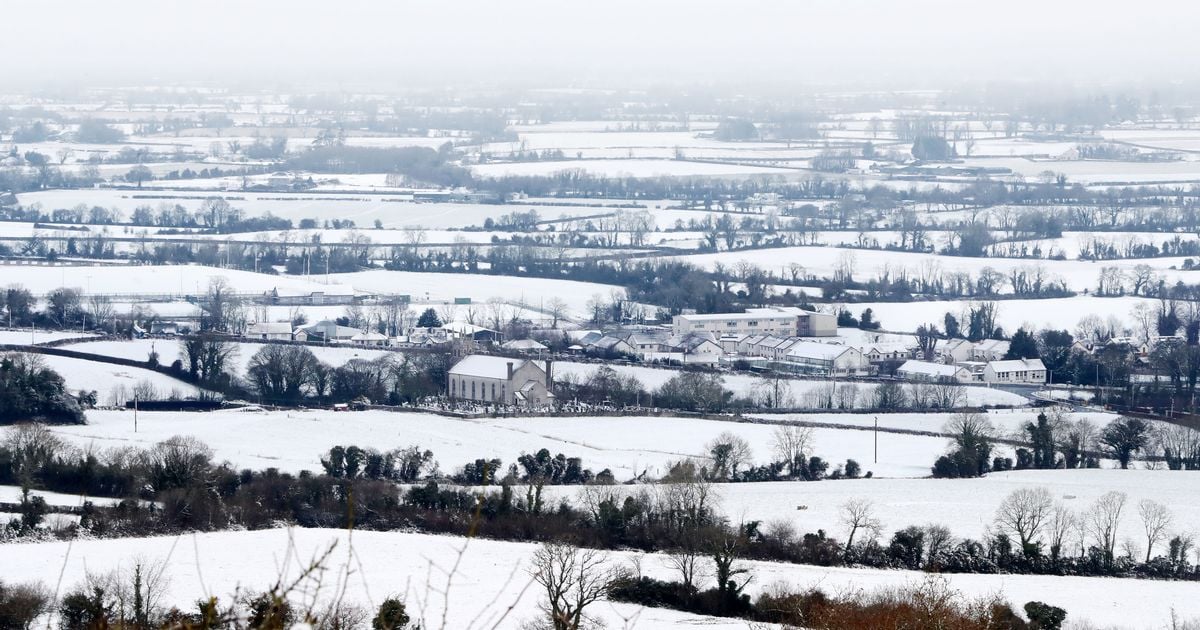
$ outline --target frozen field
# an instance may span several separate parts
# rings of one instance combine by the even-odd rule
[[[168,562],[170,577],[163,603],[187,608],[203,594],[228,599],[238,590],[256,592],[266,589],[285,575],[294,580],[302,566],[334,545],[322,589],[308,595],[325,602],[344,588],[344,600],[373,608],[390,593],[402,597],[425,629],[520,628],[536,615],[540,594],[525,572],[536,545],[395,532],[344,531],[324,529],[279,529],[166,537],[117,539],[11,545],[5,551],[7,580],[47,580],[47,566],[62,570],[64,591],[80,583],[87,572],[102,573],[128,566],[132,557]],[[1005,575],[944,575],[953,589],[968,597],[1002,596],[1019,609],[1026,601],[1044,601],[1068,610],[1068,623],[1091,622],[1093,627],[1164,628],[1173,608],[1183,620],[1200,616],[1193,583],[1151,580]],[[746,561],[755,578],[746,591],[755,596],[777,583],[838,593],[917,584],[927,577],[918,572],[821,567]],[[699,627],[730,630],[748,627],[746,621],[712,619],[671,611],[601,601],[591,609],[610,627],[638,629]],[[662,579],[674,579],[662,555],[613,552],[608,557],[613,564],[627,564],[637,556],[644,574]],[[458,567],[447,583],[447,574],[457,562]],[[434,583],[429,587],[417,586],[430,580]]]
[[[86,498],[81,496],[38,490],[30,490],[31,496],[37,496],[43,498],[48,506],[71,507],[82,506]],[[0,502],[11,503],[17,503],[21,500],[22,490],[19,486],[0,485]],[[118,503],[119,499],[95,498],[88,497],[87,500],[99,505],[110,505]]]
[[[964,386],[967,405],[1023,405],[1027,403],[1027,399],[1015,394],[980,386]],[[681,372],[677,369],[618,365],[611,365],[612,369],[637,377],[647,389],[654,390]],[[824,391],[831,385],[831,381],[811,379],[807,380],[790,380],[789,384],[795,404],[802,406],[808,404],[813,396]],[[760,380],[749,375],[729,374],[724,376],[725,386],[739,396],[752,396]],[[582,380],[595,371],[601,364],[579,363],[559,361],[554,364],[555,373],[559,377],[570,374]],[[873,383],[853,382],[859,393],[860,400],[869,395],[877,385]]]
[[[353,444],[385,450],[415,445],[432,450],[443,471],[450,472],[479,457],[500,457],[506,465],[515,462],[518,455],[544,449],[579,458],[594,471],[610,468],[621,481],[646,471],[657,477],[668,462],[704,454],[706,443],[724,431],[734,432],[751,442],[756,463],[769,461],[775,426],[695,419],[642,417],[523,418],[466,420],[425,413],[394,413],[379,411],[340,413],[318,410],[256,412],[244,410],[199,413],[141,412],[138,433],[133,433],[132,412],[95,410],[88,413],[88,425],[52,427],[54,432],[74,443],[99,447],[134,445],[146,447],[175,435],[192,435],[214,448],[217,458],[227,460],[240,469],[275,467],[289,471],[320,470],[319,457],[332,446]],[[934,460],[945,450],[945,438],[888,434],[889,448],[877,465],[872,464],[873,432],[856,430],[816,429],[818,454],[836,464],[852,457],[880,476],[926,476]]]

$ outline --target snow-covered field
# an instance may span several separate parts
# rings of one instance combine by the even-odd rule
[[[594,176],[611,177],[664,177],[776,175],[797,176],[798,170],[764,166],[751,166],[736,164],[671,160],[633,159],[601,160],[572,160],[481,164],[472,167],[473,173],[479,177],[492,178],[508,176],[546,176],[565,171],[584,171]]]
[[[66,349],[105,356],[141,361],[146,361],[151,351],[158,352],[160,363],[167,365],[182,357],[182,346],[180,341],[175,339],[136,339],[136,340],[88,342],[64,346]],[[347,346],[308,346],[319,360],[336,367],[344,364],[352,359],[363,359],[370,360],[389,355],[400,356],[394,352]],[[238,343],[231,367],[234,374],[238,376],[244,376],[251,358],[266,344],[256,343]]]
[[[80,390],[95,391],[98,395],[98,402],[102,404],[110,404],[110,395],[114,389],[124,388],[127,392],[140,383],[150,383],[158,395],[164,397],[175,394],[182,398],[192,397],[200,392],[195,386],[155,371],[66,357],[46,355],[39,355],[39,359],[47,366],[63,377],[67,390],[73,392]],[[114,402],[122,403],[123,399]]]
[[[610,285],[565,280],[473,274],[412,272],[375,270],[331,275],[331,282],[352,286],[359,291],[392,294],[407,294],[417,301],[452,301],[456,298],[471,298],[482,319],[486,317],[486,303],[489,299],[498,298],[509,304],[522,304],[535,311],[546,311],[552,298],[562,299],[571,315],[580,316],[588,311],[587,302],[596,296],[606,301],[614,291],[624,292],[622,288]],[[464,312],[470,309],[471,305],[462,305],[456,310]]]
[[[17,582],[32,580],[49,581],[47,567],[62,573],[63,591],[79,585],[87,575],[129,568],[134,558],[167,564],[170,576],[162,603],[187,608],[204,595],[230,600],[236,592],[262,592],[286,575],[285,583],[298,577],[302,568],[331,548],[321,586],[305,581],[306,596],[326,603],[344,590],[344,601],[374,609],[389,594],[403,598],[413,618],[429,629],[519,628],[537,615],[540,593],[528,574],[529,560],[537,545],[398,532],[345,531],[324,529],[268,530],[14,545],[5,549],[5,579]],[[1090,622],[1092,627],[1161,628],[1168,626],[1172,609],[1185,621],[1200,616],[1193,583],[1150,580],[1006,575],[943,575],[953,589],[967,597],[1002,596],[1019,609],[1026,601],[1043,601],[1067,609],[1069,623]],[[820,567],[761,562],[745,562],[755,577],[746,590],[756,596],[777,583],[799,588],[817,588],[832,594],[918,584],[928,577],[918,572]],[[591,610],[610,627],[638,629],[697,627],[727,629],[748,628],[746,621],[713,619],[671,611],[600,601]],[[628,565],[637,557],[643,574],[662,579],[674,579],[662,555],[612,551],[607,560],[615,566]]]
[[[192,435],[213,447],[217,458],[231,461],[238,469],[276,467],[287,471],[320,470],[319,457],[332,446],[352,444],[384,450],[415,445],[432,451],[442,470],[448,473],[480,457],[500,457],[506,464],[515,462],[519,455],[543,449],[581,458],[585,466],[597,471],[610,467],[620,481],[647,471],[653,476],[661,475],[669,462],[705,454],[707,442],[727,430],[750,441],[756,462],[763,463],[772,458],[773,425],[665,417],[518,418],[465,420],[426,413],[396,413],[377,411],[338,413],[321,410],[269,411],[232,410],[206,413],[140,412],[138,433],[133,432],[132,412],[95,410],[88,413],[88,425],[52,427],[53,432],[77,444],[101,447],[137,445],[145,448],[175,435]],[[934,460],[947,447],[945,438],[889,434],[878,465],[872,464],[873,432],[857,430],[816,429],[818,454],[835,464],[854,458],[877,475],[889,477],[915,477],[927,475]]]
[[[36,295],[45,295],[59,287],[76,288],[87,294],[103,294],[116,296],[149,294],[194,295],[203,294],[215,278],[225,278],[232,290],[241,293],[262,293],[277,289],[281,295],[306,295],[320,291],[328,295],[347,295],[352,292],[348,287],[324,284],[307,280],[301,277],[276,276],[233,269],[226,269],[196,265],[70,266],[43,267],[18,265],[4,267],[4,274],[8,284],[21,285]]]
[[[1030,331],[1048,328],[1072,331],[1081,318],[1094,314],[1105,320],[1112,315],[1129,325],[1134,324],[1130,314],[1138,304],[1156,305],[1157,301],[1149,298],[1133,297],[1098,297],[1080,295],[1067,298],[996,300],[997,324],[1010,334],[1023,326]],[[935,324],[942,329],[945,313],[951,313],[961,321],[966,321],[963,315],[970,307],[972,300],[869,303],[851,303],[844,306],[857,317],[867,308],[872,309],[875,320],[879,321],[884,329],[892,331],[915,331],[920,325]]]
[[[12,329],[0,330],[0,344],[8,344],[31,345],[66,339],[86,338],[95,336],[91,333],[74,331],[55,331],[31,328],[27,329]]]
[[[1005,274],[1015,268],[1041,267],[1049,280],[1062,279],[1069,288],[1081,292],[1085,289],[1095,290],[1102,267],[1115,267],[1127,272],[1137,265],[1145,264],[1158,271],[1169,284],[1179,280],[1190,283],[1200,280],[1200,272],[1179,270],[1185,257],[1168,257],[1148,259],[1095,262],[1072,260],[1038,260],[1003,258],[971,258],[942,256],[936,254],[824,247],[797,246],[784,248],[688,255],[677,258],[710,269],[719,262],[730,268],[743,260],[787,277],[789,264],[797,263],[803,266],[807,273],[822,277],[832,277],[838,266],[849,260],[853,261],[853,277],[858,280],[872,279],[887,269],[893,278],[902,271],[915,278],[929,272],[942,273],[965,272],[975,277],[984,266]]]
[[[459,228],[471,225],[482,225],[487,218],[495,218],[513,212],[534,209],[545,219],[596,214],[598,209],[578,204],[565,204],[553,206],[524,207],[519,204],[503,205],[452,203],[420,203],[400,200],[393,196],[372,194],[334,195],[311,191],[303,193],[249,193],[238,191],[158,192],[102,189],[98,190],[58,190],[21,193],[19,200],[24,205],[39,203],[45,208],[70,208],[81,203],[121,209],[127,217],[140,204],[156,207],[161,203],[180,204],[194,213],[208,196],[224,196],[233,207],[243,209],[248,216],[260,216],[268,213],[297,222],[307,217],[320,221],[337,219],[354,221],[358,228],[371,228],[377,218],[385,227],[401,229],[415,224],[431,229]]]
[[[1047,488],[1056,500],[1078,513],[1087,510],[1104,492],[1117,491],[1127,494],[1127,505],[1119,527],[1120,539],[1141,540],[1145,552],[1142,523],[1137,513],[1137,503],[1145,498],[1167,505],[1174,512],[1173,533],[1192,533],[1200,522],[1200,507],[1194,480],[1188,472],[1161,470],[1082,469],[1074,470],[1032,470],[992,473],[977,479],[927,479],[883,478],[842,480],[716,484],[720,511],[731,521],[787,521],[801,533],[825,529],[830,535],[844,540],[846,532],[840,520],[840,507],[851,498],[871,500],[874,515],[881,521],[885,539],[895,531],[911,525],[945,525],[955,536],[980,538],[992,527],[997,509],[1007,495],[1020,488]],[[548,487],[549,496],[575,501],[582,489],[570,486]],[[893,446],[890,435],[880,434],[881,460]],[[617,492],[638,492],[643,486],[621,487]],[[819,454],[822,444],[818,437],[815,448]],[[871,469],[870,458],[863,463],[865,469]]]
[[[74,495],[38,490],[31,490],[29,495],[40,497],[45,500],[47,505],[61,507],[71,507],[82,506],[85,500],[98,505],[112,505],[118,503],[119,499],[85,497]],[[9,503],[16,503],[21,500],[22,490],[19,486],[0,485],[0,502]]]

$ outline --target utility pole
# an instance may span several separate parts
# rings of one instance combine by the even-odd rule
[[[874,418],[874,463],[878,465],[878,417],[877,414]]]
[[[138,431],[138,399],[136,393],[133,400],[134,404],[134,430],[136,434]]]

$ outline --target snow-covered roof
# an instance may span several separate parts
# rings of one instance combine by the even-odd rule
[[[1034,371],[1046,369],[1043,362],[1039,359],[1021,359],[1017,360],[1010,360],[994,361],[988,362],[987,366],[995,372],[998,373],[1022,371]]]
[[[1007,352],[1010,346],[1010,342],[1005,340],[987,339],[978,342],[975,346],[975,350],[983,352],[997,352],[1002,353]]]
[[[835,359],[852,350],[852,348],[843,345],[819,343],[820,342],[805,342],[801,341],[791,346],[787,351],[787,357],[796,357],[812,359],[829,360]]]
[[[284,334],[291,335],[293,331],[292,326],[290,322],[260,322],[249,325],[247,329],[247,334],[253,335],[270,334]]]
[[[514,372],[524,366],[527,360],[485,355],[468,355],[452,367],[449,373],[453,375],[484,378],[500,379],[508,379],[508,364],[512,364]]]
[[[955,365],[913,360],[908,360],[899,367],[897,372],[907,374],[918,374],[936,377],[954,378],[960,370],[966,369]]]
[[[379,333],[368,331],[357,334],[351,337],[351,341],[386,341],[388,337]]]
[[[518,340],[514,340],[504,343],[501,347],[508,350],[535,350],[539,351],[548,349],[546,346],[532,339],[522,339]]]

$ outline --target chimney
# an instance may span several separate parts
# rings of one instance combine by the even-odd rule
[[[507,364],[507,380],[511,381],[513,377],[514,370],[513,366],[513,362],[509,361]]]
[[[552,361],[547,359],[545,362],[546,388],[549,390],[553,388]]]

